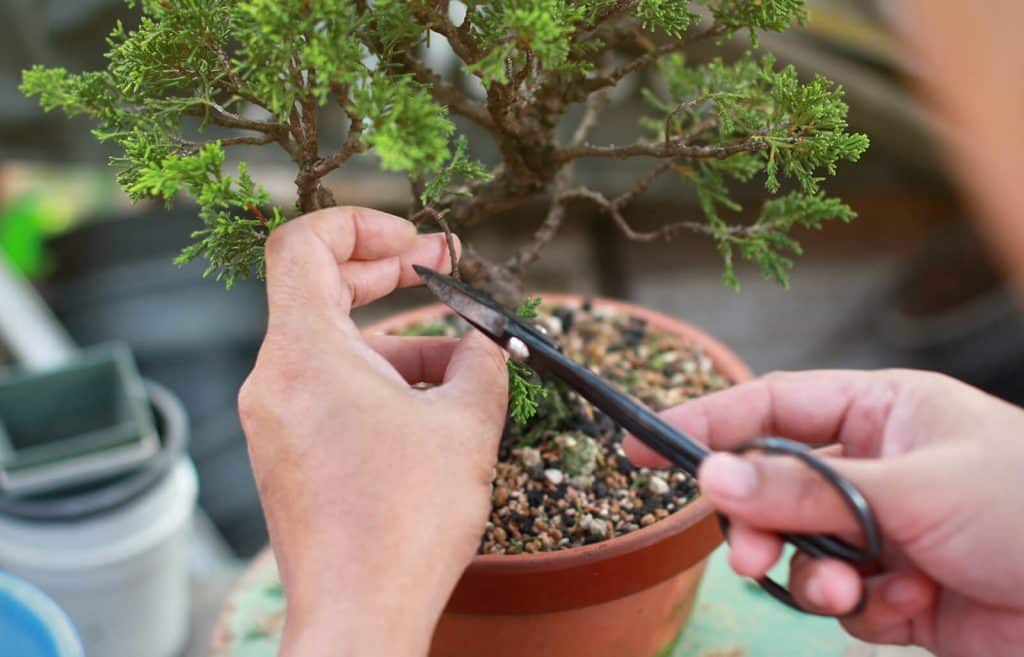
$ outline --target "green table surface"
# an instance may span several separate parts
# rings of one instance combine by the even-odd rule
[[[793,611],[777,602],[752,583],[733,574],[727,563],[727,553],[724,545],[712,555],[690,622],[670,654],[674,657],[844,657],[849,654],[852,642],[835,620],[812,617]],[[231,597],[224,621],[232,629],[230,643],[213,654],[235,657],[273,657],[277,654],[278,640],[283,618],[284,600],[272,561],[268,559],[265,564],[252,569],[246,582]],[[785,579],[785,566],[780,566],[775,574]]]
[[[722,545],[712,556],[701,587],[692,617],[671,655],[679,657],[845,657],[852,641],[835,620],[809,616],[792,610],[777,602],[753,583],[735,575],[727,565],[727,547]],[[772,573],[782,581],[786,579],[786,566],[780,566]]]

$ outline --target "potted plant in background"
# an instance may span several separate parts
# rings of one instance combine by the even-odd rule
[[[208,274],[227,283],[261,272],[266,235],[294,215],[339,203],[324,182],[354,156],[372,152],[383,170],[404,172],[410,181],[409,220],[451,236],[541,198],[548,203],[529,240],[495,261],[466,248],[457,273],[510,306],[523,302],[522,278],[579,204],[595,205],[629,240],[654,241],[691,233],[712,243],[724,259],[724,283],[735,288],[734,258],[758,262],[766,276],[785,284],[791,256],[801,251],[791,231],[855,217],[851,209],[819,188],[840,161],[855,161],[868,145],[866,136],[848,131],[842,91],[821,76],[803,82],[792,67],[778,68],[770,55],[691,63],[680,53],[699,41],[712,45],[739,32],[781,31],[807,17],[800,0],[512,0],[501,2],[310,0],[141,0],[142,18],[137,29],[114,28],[107,70],[75,74],[39,66],[25,72],[22,88],[49,108],[95,117],[98,137],[118,144],[117,180],[134,199],[189,196],[197,202],[199,225],[180,262],[204,257]],[[434,655],[576,654],[633,657],[665,651],[689,613],[704,558],[721,539],[691,480],[679,472],[635,470],[622,455],[617,428],[568,391],[539,383],[527,369],[511,368],[510,420],[496,472],[493,513],[478,557],[463,576],[435,636]],[[626,304],[548,296],[537,318],[573,354],[651,405],[660,409],[748,377],[750,372],[726,347],[681,322]],[[645,92],[650,108],[628,145],[592,144],[590,133],[620,81],[655,66],[661,82]],[[672,176],[695,190],[704,216],[642,230],[629,216],[628,206],[662,176]],[[226,150],[263,145],[278,146],[295,171],[296,205],[276,206],[241,161],[234,172],[226,165]],[[649,170],[625,193],[611,197],[577,182],[577,163],[599,158],[650,160]],[[397,317],[369,330],[455,334],[462,328],[437,306]],[[254,608],[246,601],[226,628],[231,651],[266,639],[267,629],[242,627]],[[423,47],[441,41],[462,61],[460,77],[443,76],[431,68]],[[731,194],[738,185],[763,185],[765,201],[753,214],[745,213]],[[249,580],[280,610],[279,590],[263,584],[267,570],[256,570]],[[324,144],[325,121],[342,121],[347,129],[340,143]],[[495,163],[476,160],[476,139],[488,140],[500,156]],[[520,310],[537,314],[535,301]]]

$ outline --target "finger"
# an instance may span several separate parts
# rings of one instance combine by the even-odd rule
[[[890,372],[837,371],[775,373],[686,403],[663,412],[662,417],[692,438],[717,450],[728,450],[753,437],[777,435],[814,445],[842,442],[860,454],[862,445],[875,442],[885,426],[898,381]],[[639,465],[654,467],[664,466],[666,461],[631,436],[624,441],[627,455]]]
[[[828,533],[859,538],[863,531],[843,497],[817,473],[791,456],[747,456],[719,453],[706,458],[698,474],[698,483],[703,494],[716,509],[734,520],[760,529],[800,533]],[[949,518],[971,516],[974,499],[962,493],[976,485],[964,463],[984,460],[975,454],[980,449],[966,449],[958,444],[882,459],[825,458],[824,462],[862,494],[874,513],[883,536],[897,543],[912,542]],[[941,479],[943,486],[934,485]]]
[[[416,242],[415,227],[405,219],[366,208],[338,207],[316,211],[293,220],[275,229],[266,241],[266,269],[270,324],[306,319],[322,312],[347,314],[351,306],[351,288],[342,284],[338,266],[352,259],[369,260],[394,257],[409,250]]]
[[[353,308],[364,305],[389,294],[396,289],[422,284],[420,278],[412,268],[413,265],[422,265],[440,271],[451,271],[451,259],[444,233],[417,235],[409,249],[399,255],[373,260],[353,260],[339,264],[341,278],[348,285]],[[457,255],[461,249],[461,243],[455,238],[454,243]]]
[[[782,552],[782,542],[777,535],[759,530],[740,522],[731,522],[728,533],[729,553],[728,561],[731,567],[739,575],[750,578],[758,579],[764,576],[778,560]]]
[[[475,330],[468,333],[462,338],[452,354],[443,378],[443,385],[431,392],[468,405],[474,405],[486,414],[503,420],[507,409],[508,381],[505,352],[484,335]]]
[[[860,602],[862,591],[862,582],[859,573],[848,563],[834,559],[821,559],[811,558],[801,553],[796,553],[791,561],[789,581],[790,590],[799,605],[806,609],[820,613],[839,616],[849,614]]]
[[[440,384],[443,380],[449,363],[459,341],[455,338],[441,337],[406,337],[383,335],[364,335],[365,341],[371,348],[382,356],[395,368],[405,381],[411,385],[421,383]]]
[[[743,457],[728,453],[717,453],[706,459],[699,470],[698,480],[702,493],[717,510],[734,520],[761,529],[789,532],[823,532],[841,534],[858,534],[859,525],[843,499],[820,475],[801,462],[791,457],[771,456],[757,458]],[[845,476],[847,462],[828,458],[827,463]]]
[[[849,633],[868,642],[886,644],[908,644],[914,640],[915,622],[929,615],[936,601],[938,590],[934,582],[922,574],[914,571],[903,571],[882,574],[864,581],[867,598],[866,606],[860,614],[841,620],[842,624]]]

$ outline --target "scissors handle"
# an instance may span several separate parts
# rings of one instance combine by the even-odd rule
[[[664,457],[694,476],[710,450],[667,423],[648,408],[627,396],[593,372],[561,354],[553,344],[518,336],[529,341],[531,352],[529,362],[540,373],[553,375],[580,394],[621,426]],[[752,440],[738,447],[736,453],[758,451],[795,457],[822,476],[841,496],[858,521],[864,537],[865,547],[861,549],[831,535],[780,533],[781,538],[803,552],[815,558],[836,558],[858,566],[869,565],[878,561],[881,553],[881,535],[872,510],[863,495],[847,480],[802,444],[780,438],[769,437]],[[801,607],[787,589],[766,577],[757,582],[773,597],[793,608],[810,614],[825,615]],[[719,520],[724,533],[728,536],[729,519],[720,515]],[[857,613],[865,602],[864,598],[851,613]],[[509,327],[509,334],[516,334],[516,327]]]

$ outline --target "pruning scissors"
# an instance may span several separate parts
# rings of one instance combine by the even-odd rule
[[[427,288],[457,314],[507,351],[512,358],[524,362],[541,375],[559,379],[659,454],[695,477],[701,463],[711,452],[704,446],[665,422],[653,412],[587,368],[567,357],[547,334],[481,292],[451,277],[421,266],[414,266]],[[881,552],[881,535],[874,515],[866,499],[853,485],[801,443],[777,437],[765,437],[748,441],[735,449],[736,454],[753,451],[793,456],[822,476],[842,497],[860,525],[866,547],[859,548],[831,535],[781,533],[779,537],[814,558],[836,558],[858,567],[869,568],[878,564]],[[756,581],[767,593],[792,608],[808,614],[831,616],[804,608],[798,604],[789,590],[769,578],[765,577]],[[720,514],[718,518],[724,534],[728,536],[729,519]],[[863,596],[855,609],[844,616],[859,613],[867,600]]]

